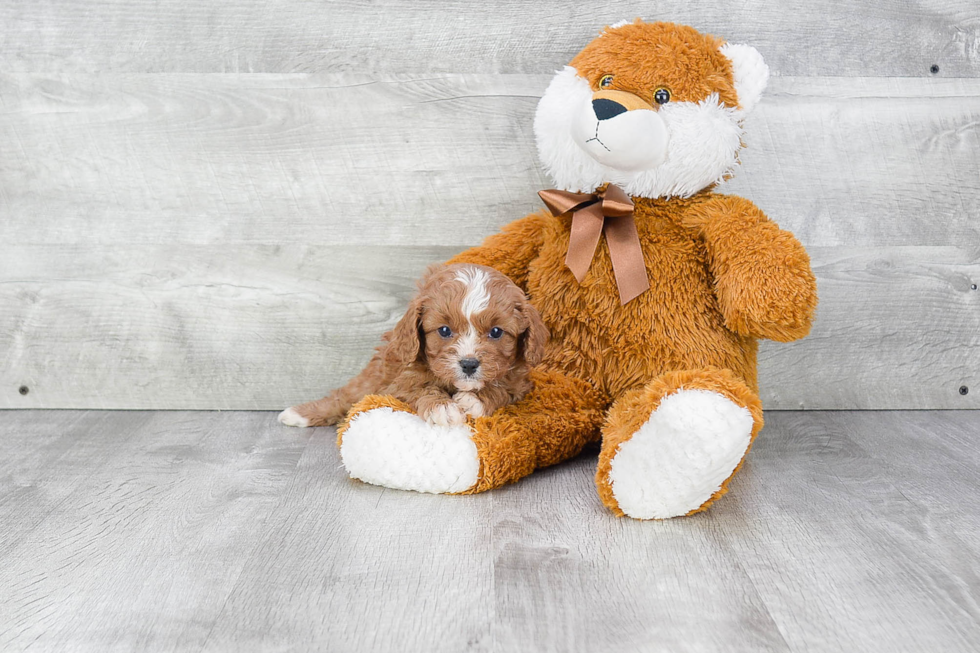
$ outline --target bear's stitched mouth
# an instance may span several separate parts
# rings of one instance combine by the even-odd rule
[[[594,137],[586,140],[585,142],[586,144],[590,142],[595,141],[599,143],[606,151],[611,152],[610,148],[607,147],[598,137],[598,130],[601,123],[597,120],[596,126],[595,133]]]

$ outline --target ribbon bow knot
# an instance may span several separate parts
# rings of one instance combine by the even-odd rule
[[[610,184],[604,189],[592,194],[571,192],[554,189],[545,190],[538,193],[542,200],[555,217],[572,212],[572,221],[569,244],[565,262],[580,284],[588,271],[601,235],[605,233],[607,243],[621,301],[624,305],[649,288],[649,283],[638,234],[633,218],[634,205],[630,197],[617,186]]]

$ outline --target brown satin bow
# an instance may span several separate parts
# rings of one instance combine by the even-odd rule
[[[633,201],[619,186],[610,185],[594,194],[576,193],[554,189],[540,191],[539,195],[555,217],[571,211],[573,216],[569,244],[565,262],[580,284],[588,271],[601,234],[605,233],[622,305],[624,305],[649,288],[649,283],[637,230],[633,218]]]

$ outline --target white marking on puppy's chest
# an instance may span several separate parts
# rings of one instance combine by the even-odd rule
[[[463,357],[475,354],[478,339],[478,335],[472,321],[472,316],[485,310],[489,304],[490,297],[487,285],[490,278],[486,272],[477,268],[464,268],[458,271],[454,279],[464,284],[468,290],[461,303],[461,311],[469,324],[468,332],[458,342],[458,351]]]

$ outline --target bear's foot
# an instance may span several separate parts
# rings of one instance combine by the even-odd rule
[[[669,373],[643,388],[628,393],[614,403],[603,431],[603,445],[596,477],[597,486],[603,502],[618,514],[640,519],[663,519],[695,513],[706,508],[727,491],[727,485],[738,469],[762,424],[762,409],[757,396],[729,371],[715,368]]]
[[[339,441],[341,458],[349,476],[367,483],[398,489],[432,493],[453,493],[464,492],[476,484],[480,468],[480,460],[472,437],[473,433],[469,425],[442,426],[429,423],[413,413],[382,406],[354,414],[343,429]]]
[[[627,441],[621,444],[611,463],[609,479],[616,502],[625,515],[640,519],[661,519],[688,514],[704,505],[733,473],[750,445],[753,420],[749,411],[717,393],[703,390],[682,390],[665,398],[643,426]]]
[[[469,418],[465,424],[440,426],[428,423],[414,413],[409,405],[391,396],[368,395],[352,407],[347,421],[338,427],[338,442],[344,466],[352,477],[374,484],[400,489],[434,493],[479,493],[517,481],[540,467],[556,464],[578,454],[587,443],[597,439],[604,415],[603,400],[588,383],[553,371],[535,371],[531,373],[535,386],[524,398],[487,416],[478,416],[475,405],[465,405]]]

